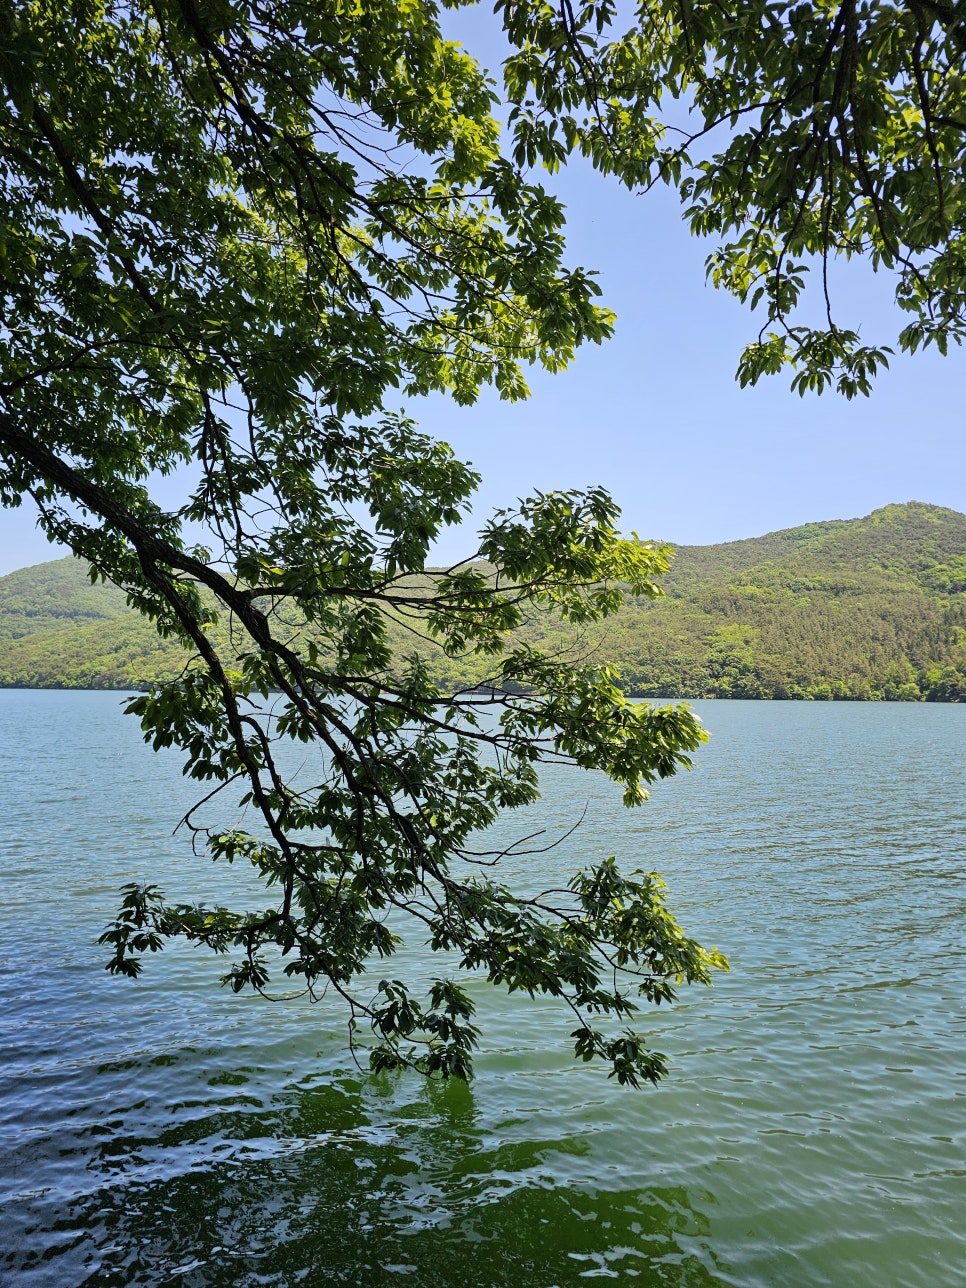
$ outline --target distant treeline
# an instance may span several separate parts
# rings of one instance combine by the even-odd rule
[[[966,701],[966,515],[915,502],[885,507],[862,519],[816,523],[748,540],[706,547],[680,547],[664,586],[667,595],[656,602],[629,598],[622,612],[598,628],[578,633],[542,617],[528,621],[518,634],[521,642],[614,666],[626,691],[648,697]],[[176,643],[159,639],[150,623],[128,608],[123,593],[112,586],[91,585],[82,564],[67,558],[0,578],[0,687],[71,687],[133,689],[177,674],[189,659]],[[450,689],[486,683],[486,659],[448,656],[396,623],[389,623],[400,673],[412,653],[420,653],[437,683]],[[213,632],[230,651],[228,627],[221,623]]]

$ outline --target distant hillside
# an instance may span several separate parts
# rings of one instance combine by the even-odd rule
[[[593,631],[571,632],[535,617],[520,633],[531,642],[616,665],[626,690],[647,696],[966,701],[966,514],[921,503],[886,506],[865,518],[811,524],[747,540],[705,547],[679,547],[661,601],[629,600],[620,614]],[[99,687],[128,689],[178,673],[186,658],[175,645],[158,639],[149,623],[127,607],[121,590],[89,583],[83,564],[69,558],[0,577],[0,687]],[[430,645],[419,647],[436,677],[445,684],[473,683],[485,675],[485,663],[475,658],[447,658]],[[400,657],[414,649],[414,636],[399,630],[395,637]]]
[[[681,547],[664,584],[666,598],[656,603],[632,603],[607,629],[603,651],[619,665],[627,688],[646,695],[739,697],[966,700],[966,514],[921,503],[885,506],[865,518],[811,524],[744,541],[704,547]]]
[[[151,623],[129,607],[124,592],[111,584],[91,584],[85,563],[70,557],[16,571],[0,579],[0,687],[135,689],[159,678],[171,678],[183,667],[186,656],[174,642],[160,639]]]
[[[92,585],[83,564],[70,557],[15,571],[0,579],[0,641],[19,640],[29,636],[98,623],[115,621],[129,612],[124,592],[111,585]]]

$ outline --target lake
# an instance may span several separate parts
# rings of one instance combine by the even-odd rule
[[[548,773],[540,806],[500,823],[506,839],[544,826],[553,839],[588,811],[573,835],[519,873],[528,882],[616,853],[622,864],[663,873],[673,910],[691,934],[729,954],[733,972],[640,1019],[672,1066],[660,1087],[633,1091],[568,1058],[567,1020],[551,1005],[504,997],[475,982],[484,1039],[472,1088],[360,1074],[347,1054],[343,1013],[333,1004],[271,1003],[218,989],[219,963],[178,946],[149,961],[140,982],[109,978],[96,938],[112,915],[124,881],[154,879],[173,897],[223,898],[246,877],[195,858],[174,824],[194,798],[176,757],[152,755],[114,693],[0,691],[0,796],[2,811],[0,1282],[19,1288],[130,1285],[408,1285],[414,1288],[561,1288],[594,1280],[678,1286],[962,1285],[966,1220],[966,705],[695,702],[712,735],[693,772],[658,786],[642,810],[624,811],[611,784],[581,772]]]

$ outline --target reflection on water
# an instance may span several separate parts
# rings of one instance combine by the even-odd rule
[[[966,956],[961,935],[966,909],[966,707],[717,703],[700,707],[715,736],[692,775],[659,786],[645,809],[627,814],[608,785],[583,775],[549,775],[542,803],[505,830],[563,833],[587,807],[586,823],[558,850],[520,860],[508,879],[552,885],[563,872],[609,854],[667,877],[673,907],[691,933],[729,953],[733,974],[643,1018],[655,1047],[669,1054],[673,1076],[657,1089],[633,1093],[569,1059],[566,1016],[473,983],[485,1040],[473,1089],[368,1078],[347,1065],[344,1019],[335,1005],[270,1004],[218,990],[219,964],[184,948],[167,949],[136,984],[107,977],[96,941],[126,880],[156,878],[177,898],[206,898],[244,875],[195,862],[170,827],[192,798],[173,758],[150,756],[112,694],[0,693],[0,879],[4,904],[0,962],[0,1284],[10,1288],[77,1288],[81,1285],[413,1285],[417,1288],[560,1288],[596,1279],[661,1286],[956,1288],[963,1282],[961,1233],[966,1202]],[[416,944],[398,962],[398,974],[424,969]]]
[[[214,1079],[239,1093],[176,1107],[176,1124],[152,1138],[140,1138],[110,1122],[78,1134],[64,1154],[83,1157],[90,1187],[62,1208],[41,1192],[26,1201],[27,1225],[18,1247],[7,1243],[0,1265],[23,1284],[162,1285],[416,1284],[477,1286],[571,1284],[595,1277],[695,1287],[736,1282],[719,1269],[709,1241],[710,1227],[681,1185],[626,1191],[573,1189],[566,1183],[568,1154],[586,1152],[579,1142],[496,1138],[465,1087],[413,1086],[410,1079],[361,1080],[343,1073],[278,1095],[266,1110],[244,1092],[248,1080],[243,1070]]]

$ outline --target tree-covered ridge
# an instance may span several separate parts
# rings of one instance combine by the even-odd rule
[[[124,592],[109,584],[92,585],[79,561],[69,558],[21,569],[0,579],[0,640],[15,641],[36,635],[48,636],[59,629],[71,632],[88,625],[115,621],[130,612]]]
[[[73,556],[22,569],[0,578],[0,682],[5,687],[138,689],[156,680],[172,678],[182,670],[187,656],[174,639],[161,639],[151,621],[129,606],[125,592],[107,582],[91,582],[85,563]]]
[[[567,631],[531,617],[520,630],[521,639],[546,649],[588,655],[617,667],[624,690],[648,696],[966,701],[966,515],[916,502],[885,507],[864,518],[814,523],[745,540],[704,547],[680,546],[658,601],[628,598],[625,606],[606,626]],[[174,643],[159,640],[149,623],[124,606],[123,595],[111,586],[91,586],[79,561],[68,558],[0,578],[0,685],[132,688],[179,672],[186,656]],[[458,687],[487,681],[487,659],[446,654],[417,633],[410,618],[389,623],[396,663],[416,652],[423,657],[435,682]]]
[[[953,510],[916,501],[882,507],[864,518],[813,523],[746,540],[704,547],[678,546],[678,558],[663,583],[668,594],[683,586],[699,584],[703,576],[714,581],[739,579],[752,573],[757,579],[763,567],[775,563],[792,574],[803,571],[810,575],[839,573],[918,577],[938,565],[963,563],[966,517]]]
[[[811,524],[750,540],[703,548],[683,547],[664,583],[667,596],[654,613],[633,602],[607,635],[609,652],[623,664],[623,682],[640,693],[678,692],[691,697],[898,699],[961,700],[966,694],[966,599],[963,595],[966,545],[966,515],[917,502],[885,507],[862,519]]]

